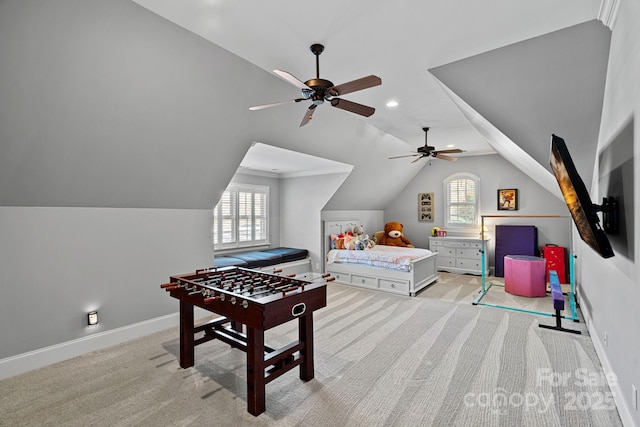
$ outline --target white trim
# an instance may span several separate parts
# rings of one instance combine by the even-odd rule
[[[606,26],[611,30],[613,30],[619,8],[620,0],[602,0],[602,2],[598,14],[598,19]]]
[[[447,230],[461,231],[474,230],[479,227],[481,201],[480,196],[481,191],[480,186],[480,177],[470,172],[457,172],[446,177],[443,181],[444,201],[445,199],[444,208],[444,225]],[[475,219],[474,223],[449,223],[449,208],[451,203],[450,198],[449,185],[451,181],[465,179],[474,181],[476,186],[475,193]]]
[[[88,353],[99,350],[171,328],[179,326],[179,312],[171,314],[110,330],[90,335],[6,358],[0,360],[0,380],[4,379]],[[212,314],[196,307],[194,314],[198,319]]]
[[[607,354],[602,344],[603,340],[599,336],[595,328],[591,328],[592,319],[588,308],[589,304],[583,303],[582,299],[578,293],[579,304],[589,335],[589,337],[594,347],[599,360],[601,364],[610,389],[614,399],[618,413],[624,426],[634,426],[635,424],[632,414],[631,408],[624,398],[625,392],[621,388],[619,381],[609,381],[609,373],[616,374],[607,356]]]
[[[280,173],[249,169],[249,168],[240,166],[238,169],[238,173],[250,175],[274,178],[283,179],[313,176],[334,174],[345,173],[349,173],[353,170],[354,166],[348,165],[348,166],[325,168],[305,171],[289,172],[282,172]]]

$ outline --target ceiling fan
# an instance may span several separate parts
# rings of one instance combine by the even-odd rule
[[[301,97],[289,100],[254,106],[248,108],[251,110],[258,110],[288,103],[311,100],[312,104],[308,107],[300,124],[300,128],[310,121],[317,106],[322,105],[325,101],[329,102],[331,106],[367,117],[371,116],[375,112],[374,108],[343,99],[337,97],[350,93],[376,86],[381,84],[381,79],[374,75],[368,76],[338,85],[334,85],[331,81],[319,78],[319,56],[324,51],[324,46],[320,44],[313,44],[310,48],[311,52],[316,56],[316,78],[308,80],[304,83],[291,74],[285,71],[277,69],[272,71],[277,75],[300,89],[302,93]]]
[[[419,157],[410,163],[413,163],[425,157],[433,157],[439,159],[450,161],[454,161],[458,158],[446,155],[447,154],[458,153],[462,153],[464,150],[457,149],[439,150],[435,150],[435,147],[427,145],[427,134],[429,130],[429,127],[424,127],[423,130],[425,133],[425,146],[417,148],[416,153],[401,156],[389,157],[389,159],[395,159],[399,158],[419,156]]]

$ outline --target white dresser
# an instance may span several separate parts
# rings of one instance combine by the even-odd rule
[[[437,270],[460,274],[468,273],[478,275],[482,275],[482,256],[483,240],[478,238],[446,237],[429,237],[430,246],[429,249],[433,252],[438,252],[436,263]],[[485,253],[485,274],[489,275],[488,264],[488,253]],[[488,238],[484,242],[485,251],[488,246]]]

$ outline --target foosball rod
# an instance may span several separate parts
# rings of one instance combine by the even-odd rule
[[[288,282],[276,287],[272,287],[264,290],[260,292],[254,293],[250,296],[256,296],[273,292],[282,292],[296,289],[301,287],[304,288],[304,284],[297,284],[289,282]]]

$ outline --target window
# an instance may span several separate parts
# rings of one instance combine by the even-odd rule
[[[447,178],[444,182],[444,191],[446,199],[445,216],[446,228],[476,228],[478,224],[479,188],[479,178],[471,174],[456,174]]]
[[[225,249],[268,244],[268,187],[243,184],[241,185],[230,185],[224,192],[220,200],[214,209],[214,219],[213,236],[215,249]]]

